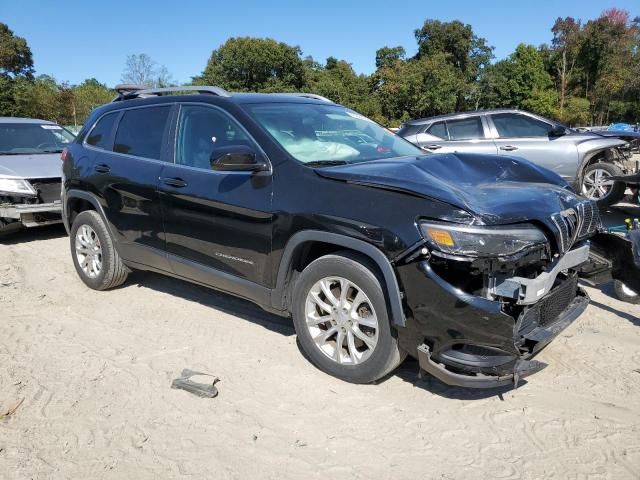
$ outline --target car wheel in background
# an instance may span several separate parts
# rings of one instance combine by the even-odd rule
[[[74,219],[70,234],[70,241],[71,253],[76,271],[84,283],[91,288],[97,290],[104,290],[115,287],[123,283],[127,278],[129,271],[122,261],[114,246],[104,221],[97,212],[92,210],[80,212]]]
[[[622,282],[618,280],[614,280],[614,290],[616,295],[620,300],[631,303],[636,304],[640,303],[640,295],[628,287]]]
[[[612,205],[620,201],[624,195],[625,185],[623,182],[615,182],[609,177],[623,175],[624,173],[620,168],[613,164],[609,163],[599,162],[588,166],[585,170],[582,179],[582,184],[579,192],[584,196],[595,201],[601,206],[607,206]]]
[[[384,292],[375,270],[367,258],[350,252],[341,252],[319,258],[306,267],[296,281],[293,298],[293,319],[299,342],[306,355],[318,368],[334,376],[353,383],[370,383],[384,376],[396,368],[407,355],[400,348],[390,324]]]

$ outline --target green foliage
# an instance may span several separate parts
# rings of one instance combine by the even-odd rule
[[[294,47],[271,39],[243,37],[229,38],[222,46],[213,51],[203,73],[193,79],[193,84],[211,84],[235,91],[273,91],[277,89],[296,90],[304,87],[304,64],[300,57],[301,51],[299,47]]]
[[[376,66],[379,70],[379,68],[391,66],[395,63],[404,59],[406,54],[406,52],[404,48],[400,46],[397,47],[385,47],[381,48],[376,51]]]
[[[557,96],[552,88],[553,84],[551,77],[545,69],[543,58],[540,52],[534,46],[521,44],[516,47],[516,51],[506,59],[501,61],[490,67],[482,80],[483,97],[479,103],[484,107],[491,108],[500,107],[523,108],[542,115],[553,116],[556,110]]]
[[[568,97],[566,101],[565,108],[561,115],[559,115],[559,119],[571,126],[589,125],[591,121],[590,103],[588,99],[577,97]]]
[[[25,39],[14,35],[13,31],[5,24],[0,22],[0,77],[7,77],[24,76],[30,78],[33,72],[33,65],[32,54]]]

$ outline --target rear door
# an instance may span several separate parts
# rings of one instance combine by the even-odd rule
[[[562,136],[551,136],[554,125],[537,118],[520,113],[512,112],[492,114],[489,116],[494,128],[495,142],[498,148],[498,154],[521,157],[553,171],[567,180],[572,181],[575,177],[577,168],[578,154],[572,138],[566,135]]]
[[[271,211],[272,177],[270,172],[230,172],[211,169],[211,161],[219,150],[232,150],[234,146],[249,147],[255,151],[261,150],[240,124],[225,111],[211,104],[183,104],[178,114],[175,137],[175,163],[165,165],[159,186],[169,258],[173,271],[178,274],[224,290],[242,294],[241,286],[248,283],[268,285],[271,279],[267,261],[271,248],[272,215]]]
[[[97,151],[93,166],[93,176],[92,183],[101,199],[106,216],[118,245],[119,252],[125,259],[157,268],[169,270],[166,258],[162,216],[157,188],[161,171],[169,154],[168,149],[167,134],[173,107],[168,105],[131,108],[120,111],[113,139]],[[97,148],[90,145],[92,138],[97,135],[95,127],[85,140],[89,148]]]
[[[453,152],[495,154],[496,146],[490,137],[488,127],[482,115],[469,115],[450,119],[437,121],[429,125],[422,134],[417,135],[419,144],[424,150],[436,153],[449,153]]]

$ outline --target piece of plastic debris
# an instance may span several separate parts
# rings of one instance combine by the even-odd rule
[[[207,398],[214,398],[219,394],[215,384],[219,382],[219,378],[209,374],[190,370],[191,369],[183,369],[180,377],[173,380],[171,386],[174,389],[181,389],[200,397]],[[191,380],[192,376],[207,376],[212,378],[212,383],[199,383]]]
[[[24,398],[22,398],[11,408],[4,413],[0,414],[0,418],[3,418],[11,416],[14,414],[24,401]]]

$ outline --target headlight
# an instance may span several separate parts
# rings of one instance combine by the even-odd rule
[[[454,255],[461,255],[479,257],[512,255],[522,250],[537,244],[546,244],[547,240],[543,232],[539,229],[531,225],[500,227],[501,226],[484,227],[437,223],[421,222],[420,226],[426,239],[432,247],[442,252]]]
[[[0,177],[0,192],[1,192],[32,195],[36,195],[37,193],[33,188],[28,181],[21,179],[6,177]]]

